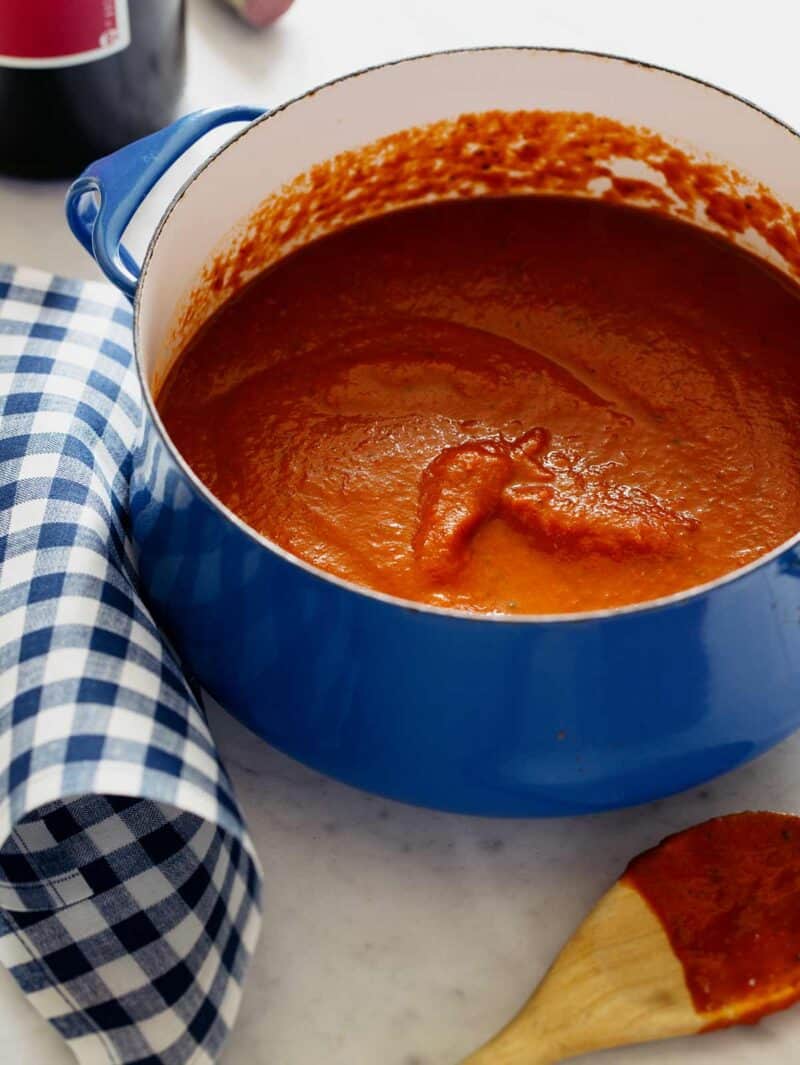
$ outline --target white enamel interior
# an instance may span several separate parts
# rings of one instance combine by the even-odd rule
[[[137,303],[139,360],[148,386],[162,377],[174,354],[169,343],[176,310],[196,283],[204,265],[263,200],[313,164],[402,129],[472,112],[527,109],[586,111],[649,128],[693,154],[726,163],[767,185],[784,204],[800,209],[800,137],[755,108],[719,90],[679,75],[625,60],[577,52],[510,48],[442,53],[375,68],[328,85],[256,123],[207,164],[190,183],[168,213],[149,250]],[[747,240],[756,251],[764,251],[759,237]]]

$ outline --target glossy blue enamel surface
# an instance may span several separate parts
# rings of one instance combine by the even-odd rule
[[[697,784],[762,752],[800,725],[800,560],[793,549],[736,578],[664,606],[567,621],[501,622],[441,614],[385,601],[339,584],[296,564],[245,531],[200,491],[176,459],[170,445],[145,409],[142,443],[135,457],[132,491],[132,530],[139,552],[141,581],[154,612],[199,680],[237,717],[275,746],[334,777],[399,799],[462,812],[504,815],[574,814],[642,802]],[[77,233],[127,292],[135,274],[118,249],[125,221],[186,135],[160,140],[167,156],[146,159],[147,176],[121,206],[125,182],[113,176],[115,157],[100,164],[108,215],[85,206],[85,189],[77,182],[70,197],[71,222]],[[136,168],[136,152],[128,148],[120,175]]]

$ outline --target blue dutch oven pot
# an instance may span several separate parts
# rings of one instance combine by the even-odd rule
[[[145,401],[132,482],[132,527],[143,589],[190,670],[228,710],[271,744],[335,778],[399,799],[454,811],[502,815],[554,815],[596,811],[653,799],[704,781],[764,751],[800,725],[800,562],[796,539],[733,575],[697,589],[638,607],[545,617],[473,616],[393,599],[324,574],[253,532],[213,497],[182,459],[166,433],[153,403],[153,391],[175,354],[172,327],[177,310],[215,251],[233,239],[259,202],[315,163],[399,129],[471,111],[529,108],[592,111],[648,128],[761,179],[796,210],[800,205],[800,140],[795,133],[746,102],[690,78],[625,60],[578,52],[515,48],[442,53],[378,67],[329,84],[268,115],[245,107],[198,113],[91,166],[70,190],[66,209],[72,230],[111,280],[134,301],[136,357]],[[154,183],[191,144],[215,126],[251,122],[182,187],[151,241],[141,270],[120,242],[127,224]]]

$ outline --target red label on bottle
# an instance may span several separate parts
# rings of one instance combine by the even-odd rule
[[[0,0],[0,66],[28,67],[33,68],[76,65],[103,58],[127,47],[130,42],[128,11],[128,0],[24,0],[18,3]]]

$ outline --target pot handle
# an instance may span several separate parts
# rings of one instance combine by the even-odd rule
[[[137,210],[159,179],[186,150],[212,129],[230,122],[250,122],[265,113],[261,109],[244,106],[236,106],[212,110],[201,110],[181,118],[166,128],[130,144],[91,164],[69,188],[66,199],[66,212],[69,225],[76,238],[96,261],[108,279],[133,301],[141,268],[121,242],[123,234]]]

